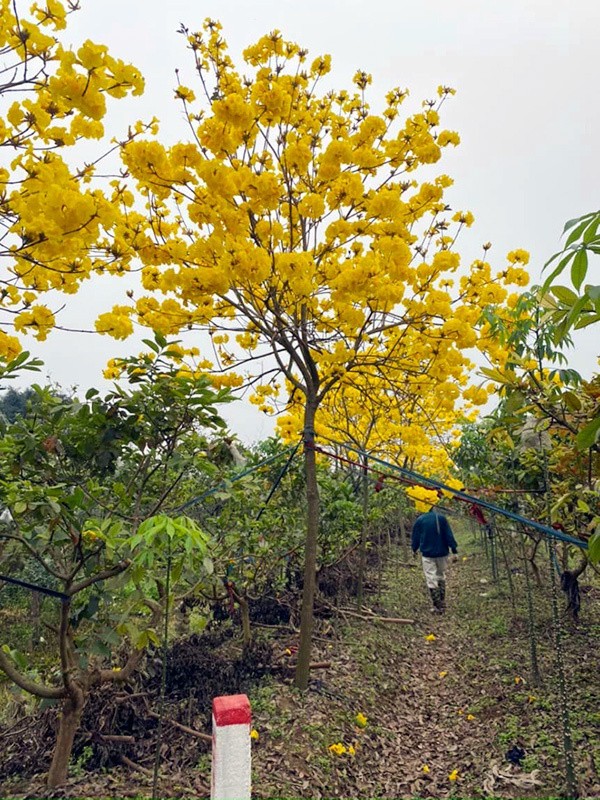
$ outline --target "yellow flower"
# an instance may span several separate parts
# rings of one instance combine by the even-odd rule
[[[438,145],[441,147],[447,146],[448,144],[452,144],[457,147],[460,143],[460,137],[458,133],[454,131],[444,130],[439,133],[437,140]]]
[[[436,636],[432,633],[431,633],[424,637],[426,641],[431,642],[435,641],[436,640]]]
[[[530,703],[534,703],[537,699],[537,697],[533,695],[530,695],[528,698],[528,702]]]
[[[347,751],[348,755],[353,756],[354,756],[356,752],[355,748],[352,744],[348,746]]]
[[[463,563],[464,562],[468,560],[467,556],[463,556],[462,559]]]
[[[516,263],[528,264],[530,258],[530,254],[526,251],[522,249],[518,249],[508,253],[507,258],[508,261],[513,264]]]
[[[473,214],[469,211],[457,211],[452,218],[453,221],[464,224],[469,227],[473,224],[474,220]]]
[[[519,683],[524,683],[524,679],[520,676],[516,675],[514,679],[514,683],[517,685],[521,684]]]
[[[195,100],[195,96],[192,90],[187,87],[181,85],[177,87],[175,93],[175,97],[183,100],[186,102],[192,102]]]
[[[365,728],[367,724],[367,717],[363,714],[360,712],[355,716],[355,721],[358,727],[363,728]]]
[[[439,678],[443,679],[444,678],[448,675],[447,671],[441,671],[439,674]]]
[[[457,781],[459,778],[459,772],[456,768],[448,775],[448,779],[453,782]]]
[[[467,720],[470,721],[471,721],[475,720],[475,716],[472,714],[468,714],[466,717]]]
[[[422,772],[425,774],[429,774],[430,770],[429,766],[426,764],[424,764],[421,768]]]
[[[250,737],[251,739],[256,741],[259,740],[259,733],[256,729],[252,729],[250,733]]]
[[[341,756],[347,752],[346,747],[340,742],[333,744],[329,746],[328,750],[338,756]]]

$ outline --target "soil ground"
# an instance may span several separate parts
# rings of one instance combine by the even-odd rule
[[[390,551],[377,592],[378,571],[373,569],[368,607],[382,616],[414,618],[414,625],[381,622],[353,617],[351,604],[317,621],[314,661],[331,663],[329,668],[316,670],[307,693],[296,692],[283,669],[248,685],[258,739],[253,744],[253,796],[257,798],[438,798],[445,797],[556,798],[566,796],[550,594],[547,584],[534,588],[535,630],[542,683],[536,686],[531,675],[525,582],[521,561],[510,561],[515,609],[502,564],[500,584],[493,582],[480,539],[467,530],[459,531],[459,561],[451,566],[448,584],[448,611],[443,617],[432,614],[419,564],[405,565],[397,548]],[[581,797],[600,797],[600,716],[598,712],[600,632],[600,590],[597,577],[588,572],[581,579],[582,603],[580,622],[574,623],[564,615],[565,597],[559,597],[564,633],[564,646],[577,781]],[[0,797],[79,797],[91,798],[150,797],[152,764],[124,748],[131,766],[98,767],[90,748],[79,751],[67,786],[51,795],[43,787],[43,775],[0,779]],[[210,777],[210,757],[205,743],[171,727],[164,738],[160,797],[206,798]],[[293,662],[298,633],[284,626],[256,629],[257,638],[272,645],[274,662],[281,666]],[[169,709],[195,728],[203,727],[207,716],[190,712],[182,718],[181,703]],[[0,767],[7,734],[0,731]],[[340,743],[347,751],[337,756],[329,746]],[[364,728],[356,723],[359,712],[368,719]]]

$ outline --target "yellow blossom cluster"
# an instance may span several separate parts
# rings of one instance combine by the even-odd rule
[[[71,167],[74,158],[62,154],[82,139],[99,139],[105,134],[102,121],[107,109],[107,99],[142,93],[145,84],[137,69],[110,55],[106,47],[88,40],[74,48],[60,42],[73,4],[55,0],[43,0],[27,10],[19,0],[0,0],[0,50],[3,54],[2,109],[0,113],[0,151],[5,153],[0,170],[0,220],[5,234],[0,249],[6,266],[0,277],[0,311],[18,332],[29,332],[42,341],[56,322],[52,311],[44,305],[36,305],[38,294],[51,290],[74,293],[81,281],[100,269],[120,273],[127,267],[127,254],[132,252],[132,227],[126,231],[119,212],[133,200],[117,186],[111,193],[94,185],[94,166]],[[0,356],[14,351],[14,341],[9,349],[5,339],[0,342]],[[138,133],[149,129],[147,125],[140,125]]]
[[[437,491],[420,486],[410,486],[406,488],[406,493],[414,502],[416,510],[423,513],[428,511],[438,503],[439,496]]]

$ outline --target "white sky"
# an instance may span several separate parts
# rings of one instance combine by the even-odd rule
[[[147,80],[144,98],[115,102],[108,124],[109,135],[122,135],[130,121],[158,116],[163,135],[171,141],[187,136],[178,104],[172,99],[178,67],[183,81],[194,88],[191,54],[177,30],[181,22],[194,31],[207,16],[221,20],[235,61],[243,48],[274,28],[310,50],[311,57],[330,52],[333,60],[331,84],[349,88],[352,76],[358,67],[373,74],[372,105],[392,86],[408,87],[412,96],[407,110],[417,110],[422,99],[433,97],[439,84],[454,86],[459,92],[443,107],[442,126],[459,131],[463,144],[452,153],[448,147],[438,167],[456,180],[449,199],[454,208],[470,209],[477,219],[459,247],[467,261],[479,255],[482,242],[492,241],[491,259],[500,269],[507,251],[521,246],[532,253],[531,271],[535,281],[545,260],[558,249],[564,221],[597,207],[599,182],[597,69],[600,4],[597,0],[452,0],[368,0],[251,0],[82,0],[82,10],[72,16],[65,40],[76,46],[86,38],[109,45],[112,54],[138,65]],[[27,342],[29,349],[44,359],[51,377],[63,385],[97,386],[101,369],[108,357],[140,349],[138,342],[115,343],[107,338],[54,332],[43,346]],[[94,280],[75,298],[69,298],[60,323],[90,327],[97,314],[119,301],[127,286]],[[227,412],[232,428],[244,441],[255,441],[269,434],[273,424],[249,406],[236,403]],[[574,351],[572,365],[588,374],[595,366],[598,349],[589,333]]]

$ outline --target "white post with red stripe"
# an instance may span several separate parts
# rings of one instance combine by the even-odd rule
[[[213,726],[211,800],[251,800],[251,710],[249,700],[245,694],[213,698]]]

